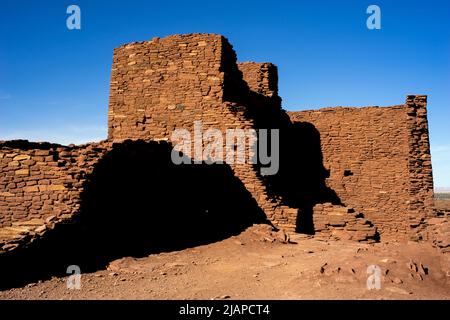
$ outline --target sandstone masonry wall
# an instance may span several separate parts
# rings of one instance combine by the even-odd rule
[[[190,128],[195,120],[200,120],[221,106],[223,95],[222,87],[224,80],[224,74],[220,70],[222,63],[222,47],[223,37],[215,35],[195,34],[184,36],[173,36],[161,39],[155,37],[152,41],[132,43],[116,48],[114,52],[111,80],[108,121],[109,125],[109,139],[113,140],[142,138],[147,139],[167,138],[176,126]]]
[[[201,121],[203,132],[210,128],[218,129],[225,134],[227,129],[253,129],[258,127],[250,114],[256,108],[249,89],[236,62],[236,55],[232,47],[223,36],[209,34],[193,34],[176,36],[122,46],[114,51],[114,59],[111,78],[111,84],[109,120],[109,139],[115,141],[126,139],[169,139],[174,129],[184,129],[194,133],[194,121]],[[290,230],[295,230],[298,209],[285,206],[268,196],[264,181],[260,175],[257,167],[247,162],[243,164],[235,163],[231,164],[236,176],[242,181],[271,221],[278,226]],[[262,89],[263,94],[271,94],[275,99],[276,86],[264,78],[259,86],[259,78],[250,84]],[[201,155],[196,154],[192,143],[191,157],[197,160],[207,160]],[[250,144],[255,140],[249,139],[246,150],[246,156],[251,154]],[[255,64],[251,70],[256,70],[261,65]],[[264,68],[273,68],[266,64]]]
[[[242,72],[244,80],[252,91],[265,96],[269,97],[278,96],[278,75],[277,68],[274,64],[270,63],[242,62],[238,64],[238,69]]]
[[[344,107],[294,112],[289,112],[292,121],[308,122],[314,125],[320,133],[321,144],[324,166],[329,172],[329,176],[326,180],[328,186],[336,192],[343,203],[363,212],[366,218],[372,221],[379,231],[382,238],[406,238],[417,235],[422,228],[424,219],[432,215],[433,188],[426,114],[426,96],[408,96],[406,104],[390,107],[343,108]]]
[[[30,242],[46,231],[53,228],[56,224],[73,218],[78,213],[85,181],[94,168],[96,163],[112,144],[104,142],[80,146],[67,147],[55,144],[45,143],[33,143],[21,140],[14,141],[0,142],[0,252],[14,249],[24,241]]]
[[[423,218],[430,218],[434,216],[434,197],[432,167],[429,138],[428,122],[427,117],[427,97],[423,95],[408,95],[405,106],[407,112],[408,136],[409,152],[408,156],[409,182],[409,199],[410,225],[414,227],[418,226],[423,220]]]

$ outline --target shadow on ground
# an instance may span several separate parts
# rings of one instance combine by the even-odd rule
[[[265,221],[265,216],[249,193],[227,165],[186,164],[176,165],[171,161],[171,146],[166,143],[135,141],[127,141],[117,145],[97,164],[93,173],[89,178],[82,196],[80,213],[71,224],[60,225],[28,248],[0,257],[0,289],[20,286],[55,276],[67,275],[66,270],[69,265],[78,265],[82,272],[90,272],[106,267],[109,262],[120,257],[129,256],[140,257],[159,252],[177,250],[218,241],[239,233],[254,223]]]

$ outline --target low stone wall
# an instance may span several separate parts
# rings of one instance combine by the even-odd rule
[[[15,249],[21,242],[29,242],[46,231],[53,228],[55,224],[72,219],[80,209],[80,196],[83,191],[83,187],[88,175],[93,171],[95,164],[111,147],[113,143],[103,142],[86,145],[69,147],[47,143],[34,143],[22,140],[1,142],[0,143],[0,252]]]

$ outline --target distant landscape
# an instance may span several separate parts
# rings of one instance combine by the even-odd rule
[[[435,208],[440,211],[445,211],[449,212],[450,210],[450,192],[436,192],[435,195]]]
[[[435,193],[435,199],[444,200],[450,200],[450,192],[437,192],[439,193]]]

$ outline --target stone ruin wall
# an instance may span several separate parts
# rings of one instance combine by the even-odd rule
[[[35,143],[20,140],[0,142],[0,251],[8,251],[17,247],[22,240],[27,241],[33,240],[55,226],[56,223],[65,221],[74,217],[80,208],[80,199],[87,176],[93,169],[96,162],[106,150],[105,146],[100,147],[101,143],[81,146],[67,147],[55,144],[45,143]]]
[[[270,97],[278,97],[278,74],[277,67],[271,63],[242,62],[238,64],[238,68],[242,73],[243,79],[252,91],[265,96]]]
[[[113,140],[134,139],[163,139],[169,137],[176,126],[190,129],[195,121],[215,115],[214,110],[221,107],[223,95],[222,87],[224,80],[224,74],[220,71],[222,56],[222,38],[202,35],[195,35],[187,37],[181,37],[175,36],[162,39],[156,38],[151,41],[127,44],[114,50],[111,80],[108,118],[109,132],[108,137]]]
[[[14,141],[0,141],[0,253],[12,250],[24,244],[29,244],[50,230],[54,229],[58,223],[72,223],[83,209],[83,203],[92,185],[92,180],[102,161],[110,161],[114,154],[121,153],[133,154],[143,148],[150,153],[155,152],[163,148],[168,148],[168,143],[164,141],[134,144],[129,140],[119,143],[115,143],[108,140],[76,146],[64,146],[57,144],[29,142],[25,140]]]
[[[183,128],[192,132],[194,120],[202,120],[203,130],[218,128],[223,132],[230,128],[259,128],[280,127],[266,120],[284,117],[277,86],[277,67],[270,63],[236,62],[236,54],[223,36],[206,34],[190,34],[128,44],[115,49],[112,68],[108,120],[108,140],[80,146],[62,146],[53,144],[16,141],[0,143],[0,236],[2,251],[14,249],[21,239],[32,239],[77,214],[86,181],[100,159],[126,140],[169,140],[174,128]],[[364,213],[366,218],[372,221],[382,234],[401,239],[417,227],[425,216],[431,215],[432,195],[432,180],[426,114],[426,98],[422,96],[409,96],[406,105],[387,108],[334,108],[311,111],[290,112],[288,119],[313,123],[320,132],[324,162],[330,173],[327,183],[341,198],[345,206],[318,205],[315,209],[317,230],[324,234],[334,231],[354,231],[356,241],[362,241],[375,231],[365,219],[360,219],[350,206]],[[258,167],[250,164],[232,164],[232,169],[269,219],[278,227],[291,231],[295,231],[299,209],[290,207],[268,193],[265,179],[260,175]],[[259,112],[273,115],[261,122],[258,118]]]
[[[364,213],[365,217],[374,223],[383,238],[407,238],[423,227],[423,220],[433,215],[433,183],[426,113],[426,96],[408,96],[405,104],[396,106],[379,108],[380,107],[349,108],[343,107],[293,112],[288,112],[293,122],[307,122],[313,124],[320,133],[321,146],[324,165],[329,172],[326,184],[337,193],[342,202]]]
[[[202,121],[202,129],[215,128],[225,133],[227,129],[251,129],[256,127],[253,119],[247,115],[250,106],[249,87],[243,80],[236,61],[236,54],[226,39],[220,35],[200,34],[173,36],[162,39],[157,38],[147,42],[133,43],[118,48],[114,51],[109,108],[109,139],[115,141],[127,139],[144,139],[169,140],[173,130],[182,128],[194,133],[194,121]],[[236,176],[242,181],[271,221],[281,228],[294,231],[296,227],[297,208],[290,208],[269,197],[259,171],[251,164],[231,164]],[[262,89],[261,93],[275,95],[273,83],[259,82],[263,77],[254,80],[251,84]],[[260,68],[258,63],[247,69],[248,64],[244,64],[244,71],[248,69],[247,80],[260,75]],[[250,144],[247,143],[246,155],[250,153]]]

